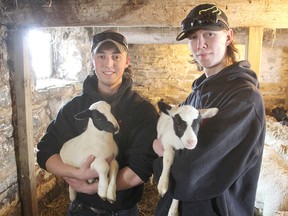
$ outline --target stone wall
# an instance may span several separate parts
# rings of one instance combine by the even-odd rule
[[[8,64],[8,53],[6,44],[7,36],[6,28],[0,25],[0,114],[0,159],[1,163],[0,174],[0,215],[20,215],[19,196],[18,192],[17,175],[17,170],[15,157],[14,140],[13,136],[12,113],[12,106],[10,90],[10,85]]]
[[[157,101],[162,98],[170,103],[177,104],[183,101],[191,90],[191,84],[194,79],[198,77],[201,73],[197,72],[195,66],[188,63],[190,53],[186,44],[130,44],[130,52],[131,62],[134,72],[134,89],[146,98],[156,105]],[[10,90],[10,82],[14,82],[9,76],[8,61],[8,49],[6,45],[6,32],[3,26],[0,30],[0,105],[1,103],[0,112],[0,159],[2,163],[0,170],[0,215],[20,215],[20,206],[17,181],[17,172],[15,158],[13,135],[12,114],[12,108]],[[276,31],[276,37],[271,38],[273,34],[269,31],[265,33],[265,38],[263,45],[262,62],[260,76],[260,89],[263,94],[266,107],[269,112],[272,107],[281,106],[288,110],[288,89],[287,85],[288,81],[288,44],[279,41],[287,31]],[[73,84],[71,84],[37,90],[34,87],[32,94],[33,129],[34,144],[36,145],[44,134],[48,125],[55,117],[59,109],[68,101],[75,96],[81,94],[82,86],[81,81]],[[63,32],[64,43],[79,41],[79,52],[82,58],[83,70],[77,77],[82,81],[88,72],[90,53],[89,38],[94,30],[88,28],[84,28],[80,31],[71,29]],[[37,196],[40,200],[58,184],[58,179],[41,169],[36,164],[37,188]],[[236,36],[238,42],[243,43],[247,35]],[[69,32],[69,36],[67,39],[67,32]],[[31,83],[36,83],[35,80]]]
[[[276,47],[272,48],[264,44],[263,48],[262,57],[261,71],[260,82],[260,89],[263,95],[267,114],[270,113],[271,109],[277,107],[282,107],[288,110],[288,46],[284,47]]]
[[[57,113],[63,105],[77,95],[81,94],[81,90],[82,84],[78,83],[73,85],[68,85],[60,87],[55,87],[46,89],[36,92],[34,92],[32,112],[33,116],[33,135],[35,143],[35,149],[38,142],[44,135],[48,125],[52,120],[56,117]],[[54,199],[61,194],[61,190],[58,191],[64,181],[49,173],[42,169],[36,164],[35,172],[37,187],[37,198],[39,201],[39,210],[43,204],[42,200],[48,200],[44,198],[49,196],[49,200]],[[53,194],[50,192],[54,190]]]
[[[191,84],[194,79],[198,77],[201,73],[196,71],[196,67],[188,62],[189,56],[190,55],[187,44],[173,45],[168,44],[158,45],[149,44],[145,45],[134,45],[130,46],[130,50],[131,64],[134,70],[134,89],[150,100],[155,105],[160,98],[164,99],[168,102],[174,104],[178,104],[183,101],[191,90]]]

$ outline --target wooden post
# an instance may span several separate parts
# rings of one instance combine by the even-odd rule
[[[285,106],[284,106],[287,111],[288,107],[288,91],[286,91],[286,97],[285,102]]]
[[[261,62],[262,45],[263,37],[263,27],[250,27],[249,29],[248,48],[248,59],[251,65],[251,69],[255,71],[259,79],[260,74]]]
[[[35,160],[33,138],[32,112],[31,99],[31,82],[29,70],[29,58],[27,36],[27,31],[18,30],[13,32],[14,46],[14,59],[15,73],[14,80],[16,115],[17,115],[16,132],[17,139],[15,140],[16,156],[18,176],[18,180],[20,192],[20,198],[23,216],[38,216],[38,210],[36,189],[35,166]]]

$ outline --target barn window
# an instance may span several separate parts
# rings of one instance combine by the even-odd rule
[[[30,30],[29,33],[29,46],[31,58],[31,63],[32,69],[35,75],[37,80],[50,78],[52,75],[52,67],[51,46],[51,36],[49,33],[40,31],[38,30]]]
[[[58,87],[69,84],[74,83],[79,81],[79,74],[82,69],[82,58],[81,53],[76,40],[67,39],[67,33],[60,30],[50,29],[33,29],[29,31],[29,47],[31,59],[31,66],[30,68],[33,75],[36,90],[52,87]]]

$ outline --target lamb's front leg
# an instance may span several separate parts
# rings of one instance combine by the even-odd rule
[[[111,203],[115,202],[116,198],[116,183],[117,175],[119,167],[118,163],[115,159],[113,160],[112,160],[110,164],[109,175],[109,180],[107,194],[107,200]]]
[[[169,209],[168,216],[179,216],[178,208],[179,204],[179,200],[175,199],[173,199]]]
[[[74,191],[70,185],[69,187],[69,195],[70,201],[74,201],[76,198],[77,193],[76,193],[75,189]]]
[[[167,192],[169,183],[169,179],[170,171],[172,164],[174,160],[175,151],[174,150],[171,146],[165,146],[164,144],[163,164],[163,168],[158,184],[158,191],[162,197],[166,192]]]
[[[96,158],[91,165],[91,167],[97,171],[99,175],[98,188],[98,195],[104,200],[106,200],[107,191],[108,187],[108,178],[109,166],[105,159],[97,158]]]

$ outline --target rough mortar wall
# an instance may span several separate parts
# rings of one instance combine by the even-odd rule
[[[196,71],[196,67],[188,62],[190,54],[187,44],[175,45],[152,45],[132,45],[130,51],[131,60],[134,71],[134,89],[139,92],[148,99],[155,105],[157,104],[158,100],[163,99],[172,104],[178,104],[183,101],[191,90],[191,84],[193,80],[203,73],[201,73]]]
[[[273,108],[278,107],[282,107],[287,110],[288,108],[288,47],[276,47],[272,49],[264,46],[263,48],[262,57],[261,70],[260,74],[262,75],[260,78],[260,89],[263,96],[266,109],[266,112],[269,113]]]
[[[0,114],[0,159],[1,163],[0,174],[0,215],[19,215],[19,199],[17,177],[17,173],[15,157],[14,146],[13,132],[12,119],[12,108],[10,91],[9,78],[9,74],[7,64],[7,56],[6,37],[7,37],[5,28],[0,26]]]

